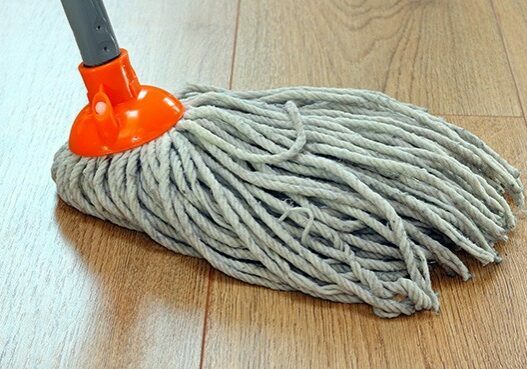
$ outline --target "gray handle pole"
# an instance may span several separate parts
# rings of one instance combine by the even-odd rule
[[[61,0],[65,12],[69,23],[72,29],[83,60],[83,64],[88,67],[101,65],[119,56],[120,52],[118,44],[107,13],[102,0]]]

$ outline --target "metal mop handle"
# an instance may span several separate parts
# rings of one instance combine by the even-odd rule
[[[66,15],[71,28],[73,32],[85,66],[92,67],[104,64],[120,55],[120,50],[113,30],[107,13],[102,0],[61,0]]]

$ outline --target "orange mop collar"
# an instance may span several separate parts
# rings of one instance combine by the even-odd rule
[[[120,55],[107,63],[96,67],[87,67],[81,63],[79,70],[86,86],[89,103],[80,112],[75,120],[70,133],[69,142],[69,149],[77,155],[90,157],[99,156],[120,152],[137,147],[157,138],[174,126],[184,114],[184,106],[179,100],[166,91],[153,86],[141,85],[130,63],[128,52],[122,48]]]

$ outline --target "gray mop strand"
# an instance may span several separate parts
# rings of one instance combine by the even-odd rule
[[[393,317],[421,310],[439,310],[438,298],[431,285],[429,267],[435,264],[466,280],[471,277],[468,269],[456,254],[462,251],[485,264],[501,260],[493,245],[515,226],[515,217],[504,196],[508,195],[518,206],[524,207],[523,187],[518,172],[474,135],[427,113],[424,109],[397,101],[381,93],[363,90],[301,87],[239,92],[193,85],[178,94],[187,108],[184,118],[171,130],[159,138],[138,148],[104,157],[90,158],[74,155],[65,145],[56,154],[52,169],[59,196],[67,203],[85,213],[149,235],[155,241],[176,252],[206,259],[211,265],[228,275],[250,283],[280,290],[299,291],[317,297],[339,302],[371,304],[380,317]]]

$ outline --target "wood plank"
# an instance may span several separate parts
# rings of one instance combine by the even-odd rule
[[[203,262],[166,251],[146,237],[83,215],[57,201],[49,170],[54,152],[64,143],[76,113],[85,103],[85,91],[76,69],[80,57],[59,2],[54,0],[39,1],[0,1],[2,28],[10,32],[0,32],[2,55],[0,59],[0,120],[3,124],[0,139],[0,196],[2,207],[0,220],[0,368],[199,368],[209,267]],[[231,0],[203,0],[199,1],[169,0],[157,1],[155,6],[148,0],[106,2],[121,45],[128,48],[141,81],[173,89],[185,81],[209,83],[227,87],[230,74],[237,7]]]
[[[526,63],[527,57],[527,2],[520,0],[501,0],[499,1],[493,0],[493,4],[497,19],[503,36],[504,42],[511,67],[516,83],[524,114],[527,110],[527,67]]]
[[[385,320],[373,316],[370,307],[327,302],[295,293],[278,292],[241,283],[216,272],[213,280],[206,338],[204,368],[395,368],[521,368],[526,367],[527,327],[525,308],[527,301],[527,288],[525,273],[527,266],[527,251],[523,245],[527,232],[527,224],[524,220],[511,236],[509,243],[498,245],[505,260],[499,265],[483,267],[475,262],[469,263],[475,277],[467,282],[438,273],[434,274],[434,285],[441,295],[441,310],[439,314],[421,313],[414,316]],[[523,118],[485,118],[451,117],[452,121],[478,134],[506,158],[525,171],[527,151],[527,130]]]
[[[292,0],[271,0],[267,1],[242,1],[241,5],[234,82],[235,88],[259,88],[292,85],[311,85],[364,88],[382,90],[400,99],[429,107],[433,112],[445,114],[519,116],[521,112],[510,70],[490,3],[478,0],[462,1],[427,1],[393,0],[351,1],[333,0],[321,2],[317,0],[296,1]]]

